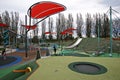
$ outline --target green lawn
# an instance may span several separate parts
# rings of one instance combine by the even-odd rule
[[[52,56],[54,57],[50,57],[38,60],[37,63],[38,63],[40,67],[27,79],[29,80],[120,80],[120,58],[103,57],[81,57],[65,56]],[[106,67],[108,71],[106,73],[98,75],[91,75],[79,73],[73,71],[68,68],[68,65],[73,62],[79,62],[77,61],[84,62],[89,62],[96,63],[102,65]]]

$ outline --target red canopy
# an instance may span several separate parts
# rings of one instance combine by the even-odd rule
[[[65,35],[66,33],[69,34],[73,34],[72,30],[77,30],[73,28],[69,28],[67,29],[60,33],[60,34]]]
[[[21,25],[24,27],[26,27],[24,28],[31,30],[29,29],[34,29],[38,26],[34,25],[31,26],[27,25]]]
[[[66,33],[66,31],[64,31],[59,34],[65,35]]]
[[[37,3],[32,5],[28,10],[28,15],[31,17],[36,19],[46,17],[51,15],[65,10],[66,9],[65,6],[62,5],[54,2],[46,1],[41,1],[43,2],[39,2]],[[30,15],[30,13],[31,13],[31,14]]]
[[[8,25],[1,23],[0,22],[0,27],[8,27]]]
[[[64,31],[68,31],[77,30],[75,28],[69,28]]]
[[[45,32],[45,34],[50,34],[52,32]]]
[[[45,32],[45,34],[56,34],[56,32]]]
[[[72,31],[68,31],[67,34],[71,34],[72,36],[73,32]]]

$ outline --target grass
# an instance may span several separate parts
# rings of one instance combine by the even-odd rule
[[[58,56],[56,57],[51,57],[43,59],[38,60],[37,63],[41,66],[27,79],[30,80],[120,80],[120,76],[119,75],[120,71],[119,67],[120,69],[120,58],[112,58],[106,57],[108,58],[104,57],[81,57],[65,56]],[[77,61],[84,62],[89,62],[96,63],[102,65],[107,68],[108,71],[106,73],[98,75],[91,75],[79,73],[73,71],[68,68],[68,65],[73,62],[79,62]]]

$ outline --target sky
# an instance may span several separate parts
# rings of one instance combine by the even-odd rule
[[[64,13],[66,15],[70,13],[74,14],[73,15],[73,17],[75,17],[77,13],[80,13],[84,16],[83,17],[87,14],[86,13],[96,14],[94,13],[106,13],[111,5],[112,7],[112,8],[119,12],[120,12],[120,0],[48,0],[46,1],[51,1],[59,3],[64,5],[65,7],[66,5],[67,10],[61,13]],[[19,12],[20,18],[21,20],[25,18],[24,17],[27,13],[28,8],[35,3],[42,1],[45,1],[43,0],[0,0],[0,14],[6,10],[10,12]]]
[[[91,15],[98,13],[106,13],[109,9],[109,8],[111,5],[113,9],[120,13],[120,0],[48,0],[46,1],[50,1],[62,4],[63,5],[67,8],[66,10],[61,13],[64,13],[66,18],[67,18],[69,13],[72,13],[74,19],[75,17],[76,19],[76,14],[79,13],[81,13],[83,17],[84,21],[85,19],[85,15],[88,13],[93,14]],[[38,2],[43,1],[45,0],[0,0],[0,14],[3,14],[1,13],[5,11],[5,10],[9,12],[19,12],[20,19],[23,21],[25,20],[25,15],[27,15],[27,12],[30,6]],[[55,15],[51,16],[53,17],[58,16],[56,13]],[[74,22],[75,24],[75,19]],[[119,15],[120,17],[120,14]]]

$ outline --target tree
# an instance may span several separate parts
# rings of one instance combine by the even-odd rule
[[[67,27],[68,28],[74,28],[73,25],[73,17],[71,13],[69,14],[68,14]],[[72,35],[67,35],[67,38],[68,36],[71,40],[72,39]]]
[[[10,28],[10,24],[11,20],[10,22],[10,16],[8,12],[9,11],[6,11],[2,13],[2,22],[8,25],[8,28],[6,30],[4,27],[3,32],[8,29]],[[11,37],[9,34],[9,31],[8,34],[9,35],[7,40],[8,40],[7,45],[10,44],[10,40],[9,37]],[[6,46],[5,42],[4,43],[4,47],[6,47]],[[2,41],[6,41],[4,40]],[[4,35],[3,34],[3,36],[4,36]]]
[[[41,37],[42,39],[46,39],[45,36],[46,24],[46,20],[44,20],[41,25],[42,25],[41,29],[42,27],[42,33],[41,34],[42,36]]]
[[[56,29],[57,35],[57,39],[61,39],[62,37],[63,36],[59,34],[63,31],[64,31],[64,30],[66,27],[66,20],[64,16],[64,14],[60,14],[62,13],[58,14],[58,18],[56,18]]]
[[[49,17],[48,21],[48,25],[50,34],[49,35],[49,39],[52,40],[53,38],[52,34],[51,34],[53,31],[53,18]]]
[[[3,34],[2,36],[3,30],[4,29],[0,27],[0,44],[2,44],[3,38]],[[0,14],[0,23],[2,23],[2,18]]]
[[[98,36],[98,31],[99,23],[98,14],[96,14],[95,17],[95,31],[97,38]]]
[[[10,25],[10,29],[16,33],[18,33],[18,27],[19,17],[19,13],[17,12],[11,12],[11,20],[10,18],[11,22]],[[10,32],[9,35],[9,36],[13,38],[9,38],[11,39],[10,42],[14,42],[11,44],[16,44],[17,46],[17,34],[12,35],[14,34]]]
[[[119,33],[120,29],[120,19],[118,18],[119,19],[114,19],[113,22],[113,36],[117,38],[120,37],[119,35],[120,31]]]
[[[96,25],[97,21],[96,20],[96,15],[93,15],[92,23],[91,32],[92,37],[95,37],[96,35]],[[98,25],[99,24],[97,24],[97,25]]]
[[[77,33],[79,37],[82,37],[82,30],[81,29],[83,25],[83,19],[81,14],[77,14],[77,18],[76,22],[77,26]]]
[[[33,36],[38,36],[39,29],[37,24],[36,26],[37,26],[33,31]],[[33,23],[34,25],[37,21],[38,20],[33,20],[32,24]]]
[[[3,23],[8,24],[6,25],[10,26],[10,22],[11,22],[9,13],[10,12],[6,11],[2,13],[2,19]]]
[[[18,12],[11,12],[11,14],[8,11],[6,11],[2,13],[1,18],[2,18],[2,22],[8,25],[8,29],[12,30],[12,32],[11,31],[9,31],[9,44],[17,44],[17,31],[18,31],[19,13]],[[2,29],[3,31],[7,29]],[[13,33],[14,32],[14,33]],[[11,42],[11,43],[10,43]]]
[[[110,32],[109,19],[108,17],[105,13],[104,16],[104,24],[103,22],[104,26],[104,37],[109,37],[110,36]]]
[[[91,16],[88,12],[86,16],[86,24],[87,32],[87,36],[90,37],[91,36],[91,32],[92,20]]]

